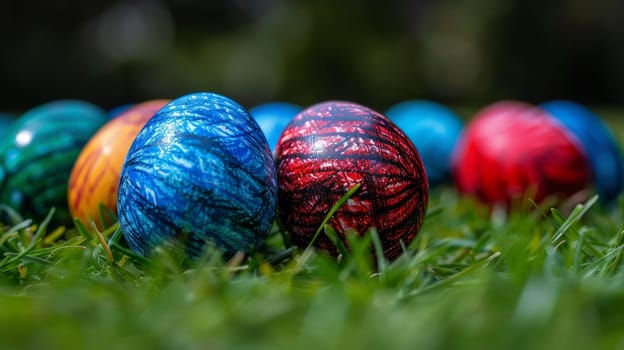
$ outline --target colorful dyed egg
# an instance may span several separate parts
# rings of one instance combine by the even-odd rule
[[[456,184],[461,192],[473,195],[490,204],[498,203],[508,205],[512,201],[527,195],[538,202],[549,196],[564,198],[586,188],[591,181],[591,172],[585,156],[579,144],[542,109],[520,102],[505,101],[494,104],[479,112],[467,127],[458,144],[453,162]]]
[[[272,226],[277,199],[277,178],[273,159],[265,138],[259,126],[245,109],[229,98],[214,93],[194,93],[176,99],[157,112],[139,133],[132,144],[122,168],[118,197],[119,218],[124,235],[130,247],[140,255],[149,255],[156,246],[169,242],[192,257],[200,255],[208,242],[213,242],[228,255],[238,251],[248,252],[263,242]]]
[[[371,226],[376,228],[380,236],[385,256],[391,260],[402,254],[401,243],[408,245],[418,232],[422,224],[428,200],[428,190],[426,174],[418,152],[407,136],[385,116],[366,107],[351,102],[326,102],[309,107],[296,116],[283,132],[276,149],[279,187],[279,213],[295,244],[304,247],[308,245],[330,209],[353,186],[360,184],[359,190],[338,210],[329,223],[346,245],[345,231],[351,229],[363,235]],[[333,255],[339,252],[326,236],[322,235],[314,242],[317,247]]]
[[[106,121],[106,113],[98,107],[86,102],[74,100],[61,100],[44,104],[27,112],[12,124],[0,145],[0,165],[2,169],[0,191],[0,202],[6,203],[25,216],[38,220],[42,220],[52,207],[56,208],[55,220],[59,223],[72,223],[67,206],[67,183],[72,167],[82,148],[90,138]]]
[[[69,179],[68,194],[68,204],[71,215],[86,224],[93,219],[100,229],[105,224],[101,221],[99,213],[101,205],[116,213],[117,203],[117,192],[121,167],[132,142],[140,130],[157,111],[169,102],[169,100],[155,100],[139,104],[123,112],[103,126],[89,141],[83,149],[75,163]]]
[[[613,135],[606,124],[594,113],[582,105],[569,101],[550,101],[540,106],[559,122],[579,140],[586,154],[591,165],[594,181],[598,194],[605,203],[612,202],[622,192],[624,184],[624,161],[619,147]]]
[[[398,127],[402,129],[414,144],[423,160],[430,186],[438,185],[450,177],[451,159],[456,144],[460,136],[463,126],[462,122],[456,114],[445,106],[431,101],[421,100],[409,100],[397,104],[388,109],[386,114]]]
[[[249,111],[259,125],[266,137],[272,152],[274,152],[282,132],[295,115],[300,112],[303,108],[294,104],[282,102],[272,102],[259,105],[252,108]]]

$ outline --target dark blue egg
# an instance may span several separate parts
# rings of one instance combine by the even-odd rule
[[[281,134],[288,124],[302,109],[300,106],[291,103],[281,102],[269,102],[271,103],[260,104],[250,109],[251,115],[255,118],[266,137],[272,152],[274,152]]]
[[[129,109],[135,105],[131,103],[127,103],[115,107],[111,109],[107,112],[108,119],[112,119],[116,117]]]
[[[455,113],[443,105],[428,100],[409,100],[397,104],[389,108],[386,112],[386,116],[390,118],[395,124],[400,127],[415,145],[424,163],[430,186],[434,186],[441,183],[450,176],[451,160],[452,155],[463,128],[462,122]]]
[[[119,218],[124,235],[133,251],[146,256],[157,246],[165,242],[173,242],[172,246],[182,248],[191,258],[200,255],[208,242],[214,242],[227,256],[237,251],[248,252],[262,243],[271,229],[276,209],[277,182],[274,162],[265,137],[252,116],[241,105],[226,97],[212,93],[193,93],[174,100],[158,111],[139,133],[130,148],[122,168],[118,196]]]
[[[580,104],[569,101],[560,100],[543,103],[541,107],[566,128],[579,142],[591,165],[596,189],[604,202],[608,203],[615,199],[622,191],[623,187],[624,163],[620,149],[614,136],[605,123],[594,113]]]

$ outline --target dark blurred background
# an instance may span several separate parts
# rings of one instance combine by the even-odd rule
[[[56,98],[81,98],[107,108],[154,98],[173,98],[192,91],[210,91],[222,93],[248,106],[271,100],[290,101],[304,106],[327,99],[347,99],[379,109],[408,98],[427,98],[454,105],[480,105],[500,99],[510,98],[536,102],[556,98],[566,98],[593,105],[622,106],[624,99],[624,0],[585,1],[493,0],[438,1],[428,0],[366,1],[303,0],[299,1],[261,0],[78,1],[62,0],[47,1],[9,0],[0,4],[0,84],[0,111],[20,111]]]

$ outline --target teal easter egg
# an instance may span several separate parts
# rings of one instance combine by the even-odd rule
[[[463,125],[458,115],[450,109],[443,105],[432,101],[424,100],[407,100],[394,105],[386,111],[386,115],[400,127],[414,144],[423,160],[430,186],[436,186],[450,179],[452,154],[463,130]]]
[[[55,223],[71,223],[66,196],[69,177],[74,163],[83,147],[90,138],[107,120],[105,111],[90,103],[77,100],[58,100],[41,105],[26,112],[12,124],[0,142],[0,202],[8,205],[24,216],[38,221],[42,220],[52,207],[56,208]]]
[[[302,109],[300,106],[291,103],[283,102],[268,102],[251,108],[249,112],[257,122],[265,135],[270,146],[271,152],[274,152],[281,134],[290,122]]]
[[[0,139],[2,138],[10,126],[16,118],[14,115],[6,113],[0,113]]]

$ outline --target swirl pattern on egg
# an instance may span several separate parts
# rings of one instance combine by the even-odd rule
[[[279,185],[279,213],[286,228],[290,231],[293,242],[300,246],[308,245],[330,209],[351,188],[357,184],[362,186],[339,210],[328,222],[346,244],[345,231],[350,230],[363,234],[370,228],[375,227],[381,239],[385,256],[392,259],[402,254],[401,241],[407,246],[420,230],[427,205],[428,193],[427,179],[422,161],[413,144],[404,133],[385,116],[364,106],[352,102],[330,101],[309,107],[296,116],[283,132],[276,149]],[[317,247],[333,255],[339,254],[336,247],[326,236],[321,235],[315,243]]]
[[[259,126],[245,109],[229,98],[213,93],[194,93],[174,100],[157,112],[139,133],[131,146],[122,170],[118,196],[119,217],[124,235],[131,248],[139,254],[148,255],[157,246],[169,241],[192,257],[200,255],[208,242],[212,242],[228,255],[238,251],[248,252],[263,242],[272,226],[275,213],[277,185],[275,168],[268,144]]]

